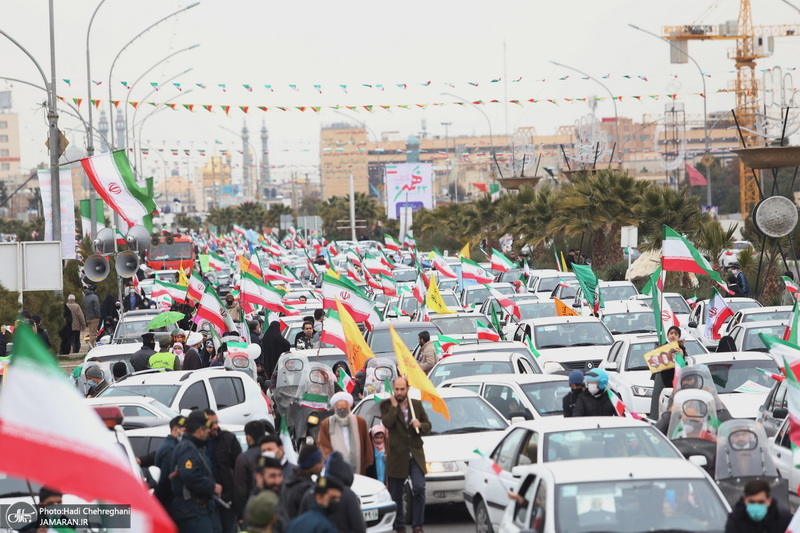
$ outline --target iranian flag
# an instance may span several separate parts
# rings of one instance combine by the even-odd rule
[[[491,327],[485,324],[480,321],[476,321],[477,331],[477,336],[478,340],[486,340],[496,342],[500,341],[500,335]]]
[[[134,172],[123,149],[113,152],[81,159],[81,163],[92,185],[103,200],[130,226],[138,224],[144,225],[149,232],[153,230],[151,215],[157,208],[156,204],[148,192],[137,184]]]
[[[800,467],[800,385],[794,372],[789,369],[786,373],[788,407],[789,427],[789,435],[792,452],[792,463],[795,468]],[[784,366],[789,366],[789,362],[784,362]]]
[[[407,234],[404,237],[403,241],[403,245],[413,250],[416,246],[416,241],[411,235]]]
[[[339,367],[338,369],[337,384],[342,390],[348,393],[352,393],[355,388],[356,384],[354,380],[345,372],[343,368]]]
[[[477,448],[472,451],[478,455],[489,463],[489,465],[495,474],[499,476],[503,472],[503,468],[495,461],[491,457],[487,456]]]
[[[186,303],[187,286],[173,284],[156,279],[153,284],[151,295],[152,298],[160,300],[168,297],[178,303]]]
[[[664,271],[688,272],[708,275],[727,292],[727,286],[722,280],[720,275],[715,271],[708,262],[691,243],[674,230],[665,225],[663,229],[662,254],[662,267]]]
[[[526,345],[533,356],[537,359],[541,357],[541,355],[536,348],[530,336],[531,335],[526,335],[525,340]]]
[[[432,261],[435,268],[442,276],[453,279],[457,279],[457,275],[452,269],[441,254],[437,251],[433,251],[429,253],[429,257]]]
[[[782,280],[784,281],[785,285],[787,291],[797,296],[796,294],[800,288],[799,288],[797,284],[795,284],[793,280],[786,276],[782,276]]]
[[[610,401],[614,408],[617,415],[616,416],[632,418],[639,420],[643,418],[638,414],[631,412],[618,396],[608,388],[606,388],[606,392]]]
[[[322,395],[309,393],[302,393],[300,405],[304,407],[310,408],[316,410],[328,410],[328,405],[329,399],[326,395]]]
[[[208,256],[209,260],[208,264],[210,268],[216,271],[222,270],[226,265],[227,261],[221,256],[213,252],[209,252]]]
[[[423,278],[421,273],[418,273],[415,283],[412,289],[412,293],[414,297],[420,304],[424,303],[427,291],[426,285]]]
[[[246,229],[239,225],[235,224],[233,226],[233,230],[234,232],[243,236],[246,236]]]
[[[219,332],[236,331],[235,325],[231,317],[220,300],[217,294],[212,287],[206,286],[202,297],[197,307],[195,317],[199,320],[205,320],[211,323]]]
[[[437,341],[441,347],[443,352],[448,353],[452,347],[457,346],[460,344],[458,340],[439,333]]]
[[[244,273],[240,281],[239,287],[244,301],[251,305],[259,305],[271,311],[288,315],[292,315],[297,313],[289,306],[284,304],[282,300],[286,293],[282,290],[271,286],[250,273]]]
[[[339,314],[336,309],[327,309],[323,323],[320,339],[322,343],[328,344],[337,347],[347,354],[347,346],[344,333],[343,328]]]
[[[783,337],[783,339],[797,345],[800,332],[800,302],[796,298],[795,300],[790,322],[786,327]]]
[[[346,258],[354,264],[362,268],[363,268],[363,263],[361,258],[355,250],[349,249],[346,254]]]
[[[374,275],[378,275],[383,274],[388,276],[391,275],[391,269],[382,261],[367,253],[363,262],[363,268],[364,268]]]
[[[384,243],[386,248],[393,251],[400,251],[402,248],[402,244],[395,238],[389,234],[384,234]]]
[[[719,293],[714,290],[714,295],[707,307],[705,321],[706,319],[705,334],[706,338],[717,340],[721,338],[720,330],[726,319],[734,315],[732,310],[727,304]]]
[[[333,241],[328,244],[327,249],[329,257],[334,257],[340,254],[337,248],[336,243],[337,242]]]
[[[512,300],[495,289],[485,284],[484,285],[491,295],[503,308],[509,315],[512,315],[518,319],[521,319],[521,313],[519,308]]]
[[[463,256],[460,258],[462,269],[462,279],[470,279],[482,284],[491,283],[494,281],[494,276],[488,273],[479,265],[475,262]]]
[[[205,284],[201,276],[197,272],[193,270],[190,275],[189,280],[187,291],[187,296],[191,299],[198,302],[202,299],[202,296],[205,290]]]
[[[376,290],[382,290],[382,285],[380,282],[375,276],[371,275],[369,270],[365,269],[363,271],[365,281],[370,288]]]
[[[782,340],[759,332],[759,337],[767,348],[770,354],[786,375],[790,373],[784,365],[787,361],[790,369],[796,373],[800,370],[800,346],[790,342]]]
[[[515,265],[511,260],[506,257],[499,251],[495,249],[492,249],[490,259],[492,269],[497,271],[506,272],[516,267]]]
[[[355,282],[363,282],[364,280],[359,273],[355,266],[352,262],[348,260],[347,263],[347,270],[346,275],[350,278]]]
[[[344,306],[356,322],[365,322],[370,327],[376,325],[382,321],[382,317],[375,307],[374,302],[356,286],[346,278],[342,277],[338,279],[328,274],[324,274],[322,283],[323,309],[336,309],[336,298]]]
[[[147,491],[138,472],[133,471],[130,463],[115,441],[107,437],[109,431],[93,409],[88,406],[34,332],[24,325],[16,328],[14,354],[0,394],[0,471],[7,475],[53,487],[87,501],[100,501],[110,504],[131,505],[132,511],[130,531],[169,533],[176,531],[174,524],[157,500]]]
[[[276,271],[270,268],[271,269],[266,269],[263,273],[263,277],[265,281],[274,282],[280,282],[287,283],[296,281],[296,278],[292,277]]]
[[[386,296],[398,296],[397,286],[395,280],[390,276],[389,276],[380,273],[379,278],[381,285],[382,290]]]

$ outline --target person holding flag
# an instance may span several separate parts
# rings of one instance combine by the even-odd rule
[[[573,412],[573,417],[600,416],[616,416],[617,412],[612,403],[606,391],[608,380],[608,374],[604,369],[598,368],[594,368],[585,374],[586,389],[577,399]]]
[[[434,344],[431,341],[430,333],[425,329],[418,334],[418,340],[420,348],[417,357],[420,367],[427,375],[436,363],[436,357]]]

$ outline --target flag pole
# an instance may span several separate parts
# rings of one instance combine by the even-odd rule
[[[412,417],[412,420],[416,420],[416,416],[412,400],[407,394],[407,400],[409,405],[409,409]],[[415,426],[416,433],[419,434],[420,432],[419,428]],[[408,381],[407,376],[403,375],[404,379],[406,379],[406,383],[408,383]],[[409,393],[410,391],[410,386],[409,388]]]

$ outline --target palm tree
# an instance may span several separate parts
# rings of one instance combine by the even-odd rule
[[[283,215],[294,215],[292,208],[281,203],[276,203],[270,205],[265,215],[265,225],[268,227],[280,227],[280,217]]]
[[[666,225],[678,232],[693,238],[702,226],[709,220],[709,216],[701,212],[698,197],[688,194],[688,186],[679,191],[667,187],[657,186],[651,186],[644,191],[640,202],[635,206],[634,211],[639,221],[639,236],[646,244],[640,248],[645,249],[660,249],[663,232],[663,226]]]
[[[528,244],[533,248],[532,255],[534,259],[538,257],[543,253],[545,246],[554,236],[546,230],[553,219],[556,208],[559,192],[548,185],[536,189],[526,186],[521,189],[515,198],[519,205],[519,210],[509,209],[508,213],[506,231],[519,236],[521,245]]]
[[[235,207],[227,207],[215,209],[211,209],[206,219],[206,223],[217,227],[220,232],[231,232],[234,223],[236,223],[236,216]]]
[[[236,223],[246,228],[257,230],[260,234],[263,228],[267,213],[266,210],[262,204],[254,202],[245,202],[236,206],[235,211]]]
[[[707,255],[710,262],[715,270],[720,271],[720,261],[723,250],[731,247],[734,240],[735,226],[730,227],[728,230],[724,230],[719,222],[715,220],[710,220],[701,226],[695,242],[699,250]]]

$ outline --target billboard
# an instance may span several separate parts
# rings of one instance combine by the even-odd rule
[[[402,164],[390,164],[385,166],[385,172],[387,203],[387,216],[391,219],[399,219],[402,208],[409,208],[413,211],[424,207],[430,210],[433,206],[433,169],[431,163],[406,163]]]

